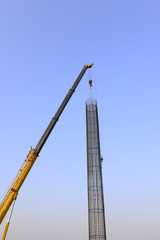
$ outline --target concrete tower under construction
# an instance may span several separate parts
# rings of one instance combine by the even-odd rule
[[[106,240],[105,214],[104,209],[103,185],[102,178],[102,165],[101,167],[102,159],[100,149],[99,129],[98,116],[97,104],[96,100],[92,99],[89,99],[86,103],[86,124],[87,146],[87,166],[88,188],[88,210],[89,232],[89,240]]]

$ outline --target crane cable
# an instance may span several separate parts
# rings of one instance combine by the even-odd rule
[[[90,86],[90,99],[92,99],[92,85],[93,87],[92,82],[92,73],[90,68],[88,72],[88,77],[89,81],[88,82]]]
[[[95,67],[94,66],[93,74],[93,78],[95,89],[95,94],[96,102],[98,100],[97,95],[96,81]]]
[[[92,100],[92,89],[93,89],[95,93],[95,98],[97,102],[97,95],[96,82],[95,71],[95,67],[94,70],[90,69],[89,68],[88,75],[89,82],[88,82],[90,86],[90,97]],[[92,88],[93,86],[93,81],[94,83],[94,89]],[[93,78],[92,75],[92,70],[93,72]]]

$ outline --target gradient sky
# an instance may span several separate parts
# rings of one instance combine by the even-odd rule
[[[85,64],[95,63],[94,68],[86,73],[72,98],[67,106],[20,191],[15,206],[8,234],[7,240],[47,239],[66,240],[88,240],[87,192],[86,136],[85,115],[85,102],[90,96],[88,82],[90,75],[93,80],[93,95],[98,102],[101,148],[103,159],[103,177],[107,234],[108,240],[160,240],[160,234],[160,114],[159,110],[160,96],[160,0],[113,0],[103,1],[43,0],[13,0],[0,0],[0,101],[1,105],[0,132],[1,136],[0,141],[1,154],[0,159],[0,197],[4,194],[14,178],[31,146],[35,146],[74,81]],[[4,228],[5,218],[3,223],[0,227],[0,236]]]

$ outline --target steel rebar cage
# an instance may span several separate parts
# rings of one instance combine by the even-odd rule
[[[88,188],[88,210],[89,232],[89,240],[106,240],[105,215],[104,210],[103,184],[102,179],[102,172],[101,159],[102,161],[100,150],[99,128],[97,102],[93,99],[89,99],[86,103],[86,124],[87,146],[87,166]]]

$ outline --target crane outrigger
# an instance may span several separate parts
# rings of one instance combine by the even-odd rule
[[[88,65],[84,65],[84,66],[78,77],[71,88],[58,109],[55,115],[52,119],[44,133],[35,148],[30,150],[28,154],[16,176],[14,180],[0,204],[0,224],[1,224],[6,214],[11,206],[12,204],[11,212],[8,219],[2,239],[3,240],[5,239],[8,229],[10,220],[14,205],[16,199],[19,191],[28,174],[44,145],[54,127],[67,104],[79,83],[87,69],[92,67],[94,65],[92,64]]]

